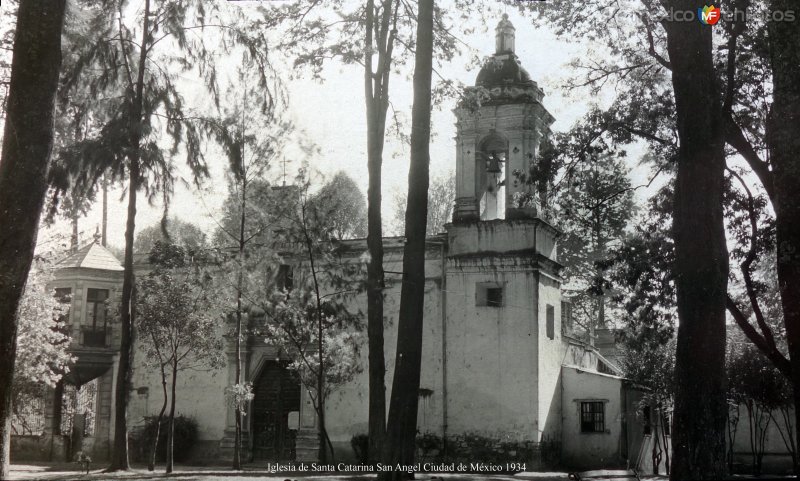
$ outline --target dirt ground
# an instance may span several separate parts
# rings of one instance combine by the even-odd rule
[[[78,471],[77,465],[16,464],[12,465],[11,476],[8,481],[50,480],[67,481],[79,480],[106,481],[123,480],[137,481],[166,479],[185,481],[219,481],[232,480],[255,481],[293,481],[299,479],[306,481],[358,481],[375,479],[375,474],[350,475],[342,474],[325,474],[287,473],[271,474],[265,470],[251,469],[235,472],[219,468],[208,468],[179,466],[171,475],[166,475],[161,468],[154,472],[149,472],[145,469],[134,469],[128,472],[104,473],[102,467],[92,468],[89,474]],[[519,473],[515,475],[473,474],[417,474],[416,479],[423,481],[445,480],[450,481],[470,481],[474,480],[497,481],[567,481],[567,472],[537,473]]]

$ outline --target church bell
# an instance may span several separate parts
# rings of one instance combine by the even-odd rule
[[[500,174],[502,170],[500,163],[501,161],[495,153],[493,153],[488,156],[486,163],[486,169],[487,173],[494,174]]]

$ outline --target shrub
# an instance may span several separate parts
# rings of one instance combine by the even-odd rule
[[[441,436],[431,433],[424,433],[416,437],[416,445],[419,457],[422,461],[428,461],[439,460],[443,453],[444,443]]]
[[[177,415],[174,420],[174,462],[186,462],[198,438],[198,425],[195,419],[187,416]],[[146,461],[151,454],[152,446],[156,431],[157,416],[150,416],[145,418],[145,425],[135,438],[137,449],[138,461]],[[162,421],[159,437],[157,456],[157,461],[162,462],[166,459],[167,434],[169,421],[166,416]]]
[[[502,465],[509,463],[525,463],[529,469],[552,469],[558,465],[560,456],[560,442],[544,437],[541,442],[511,440],[486,436],[476,433],[464,433],[448,436],[446,442],[441,436],[434,433],[419,433],[416,438],[417,459],[421,462],[462,462],[467,464],[477,462]],[[368,435],[358,434],[351,437],[351,446],[359,463],[368,464]]]
[[[417,436],[416,441],[417,457],[424,462],[459,462],[468,463],[479,462],[504,465],[508,463],[524,463],[533,469],[549,468],[557,465],[560,453],[560,443],[544,439],[538,443],[531,441],[515,441],[482,435],[477,433],[464,433],[448,436],[445,443],[441,436],[433,433],[424,433]]]
[[[368,458],[369,446],[369,438],[367,434],[355,434],[351,439],[351,446],[358,462],[362,464],[367,464],[369,460]]]

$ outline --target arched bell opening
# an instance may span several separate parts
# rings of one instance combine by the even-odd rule
[[[479,201],[480,220],[505,219],[506,205],[506,185],[508,158],[508,140],[497,133],[493,132],[480,142],[476,157],[476,184],[475,188]]]

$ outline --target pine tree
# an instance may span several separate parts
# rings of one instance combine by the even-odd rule
[[[214,133],[215,124],[206,117],[190,112],[176,79],[180,74],[192,72],[203,80],[202,87],[217,106],[219,101],[215,52],[243,52],[258,68],[258,81],[266,102],[271,102],[271,77],[267,59],[267,42],[257,27],[245,28],[241,19],[226,9],[224,2],[144,0],[140,15],[124,0],[101,3],[87,20],[88,27],[82,36],[74,39],[75,58],[70,62],[71,68],[64,76],[64,97],[73,91],[88,92],[92,107],[81,111],[101,121],[93,134],[60,152],[62,164],[52,182],[63,190],[65,186],[89,195],[97,187],[102,176],[106,174],[112,182],[126,183],[128,201],[125,240],[124,270],[121,303],[121,332],[119,370],[115,396],[116,403],[115,428],[110,470],[125,470],[129,468],[126,411],[130,389],[132,357],[132,327],[135,322],[133,252],[136,212],[139,192],[143,191],[149,201],[162,198],[166,209],[175,181],[173,157],[182,152],[195,182],[199,184],[208,174],[202,148],[203,137]],[[216,50],[207,44],[207,38],[217,39]],[[213,28],[214,35],[197,35]]]
[[[327,430],[326,405],[328,398],[335,389],[348,382],[360,371],[359,347],[363,340],[358,332],[363,330],[358,312],[350,312],[346,304],[361,290],[359,282],[363,275],[359,264],[344,262],[340,255],[341,244],[334,236],[341,226],[337,203],[330,196],[342,195],[324,187],[312,196],[311,172],[304,166],[296,178],[293,188],[297,194],[296,201],[276,210],[284,227],[279,237],[279,245],[292,247],[293,274],[291,287],[275,285],[272,290],[273,294],[263,304],[268,341],[295,355],[294,366],[298,369],[301,381],[307,388],[317,415],[319,434],[319,457],[321,464],[333,460],[334,450]],[[335,177],[329,185],[338,185]]]
[[[585,158],[572,164],[563,175],[555,201],[558,207],[557,217],[564,232],[560,245],[559,259],[567,268],[564,274],[568,279],[565,289],[573,305],[574,321],[584,325],[592,343],[595,329],[608,327],[609,317],[606,312],[613,294],[604,266],[612,249],[619,245],[634,214],[633,190],[624,161],[624,151],[611,151],[601,145],[587,146]]]
[[[415,456],[423,334],[423,317],[425,290],[425,261],[430,153],[430,121],[431,117],[434,27],[434,0],[419,0],[418,5],[415,65],[413,81],[414,89],[414,98],[412,110],[411,157],[409,172],[409,189],[405,228],[406,243],[403,256],[403,270],[395,367],[387,427],[387,436],[384,448],[384,461],[390,464],[413,465]],[[408,474],[401,471],[380,474],[380,479],[400,479]]]
[[[221,118],[213,125],[213,134],[223,148],[228,160],[229,199],[214,242],[224,252],[235,251],[232,273],[234,277],[222,288],[227,291],[229,286],[234,286],[233,303],[236,307],[224,306],[234,319],[233,335],[235,350],[235,378],[229,393],[249,395],[249,384],[244,383],[242,377],[242,344],[247,339],[248,327],[245,323],[257,292],[266,288],[260,283],[253,284],[252,277],[269,258],[267,253],[274,244],[272,237],[275,216],[265,208],[265,201],[273,200],[276,196],[265,177],[284,143],[283,139],[291,130],[291,125],[283,121],[274,99],[264,97],[254,76],[256,64],[247,61],[237,72],[237,77],[227,94],[235,101],[223,111]],[[241,470],[243,400],[233,400],[235,421],[233,469]]]
[[[294,56],[296,65],[309,67],[315,77],[322,79],[321,73],[324,62],[335,58],[346,64],[358,64],[363,68],[365,107],[367,126],[367,162],[369,181],[367,196],[367,243],[369,255],[367,277],[369,370],[369,458],[371,462],[379,462],[386,428],[386,403],[384,335],[384,293],[382,205],[382,172],[384,148],[387,134],[393,134],[406,144],[410,140],[398,115],[391,118],[387,115],[390,103],[389,88],[391,79],[414,58],[414,38],[417,19],[410,5],[397,0],[368,0],[364,6],[342,1],[324,3],[299,0],[269,9],[267,14],[275,24],[288,26],[280,46]],[[452,59],[463,45],[448,26],[457,24],[459,15],[468,10],[485,16],[491,8],[477,8],[473,0],[459,0],[452,9],[434,6],[434,51],[437,64]],[[455,95],[455,83],[450,79],[441,79],[435,99]],[[334,15],[342,21],[330,22],[329,15]]]

